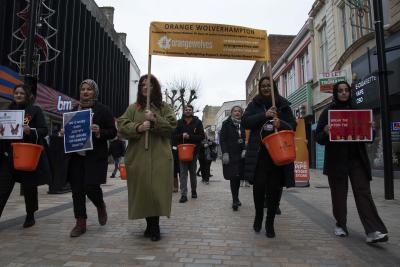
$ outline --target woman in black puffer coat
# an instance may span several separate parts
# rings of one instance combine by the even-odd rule
[[[48,183],[50,173],[50,169],[47,157],[44,150],[36,170],[31,172],[25,171],[18,171],[13,168],[11,143],[15,142],[36,143],[40,145],[44,145],[44,138],[47,134],[48,130],[46,124],[44,115],[40,107],[33,105],[33,99],[29,87],[19,84],[14,87],[13,100],[7,109],[12,110],[24,110],[24,125],[18,126],[23,129],[23,140],[0,140],[0,217],[16,182],[20,182],[23,190],[27,215],[23,227],[26,228],[35,225],[34,213],[38,210],[38,193],[37,186]]]
[[[231,116],[223,122],[220,134],[220,144],[222,153],[223,173],[225,179],[230,181],[230,186],[233,200],[232,205],[233,210],[237,211],[241,203],[239,199],[239,195],[240,181],[243,176],[243,170],[245,150],[245,130],[241,124],[241,120],[243,112],[242,108],[239,106],[234,106],[231,110]]]
[[[351,100],[350,87],[348,83],[343,81],[335,84],[333,90],[333,100],[330,106],[325,109],[322,113],[317,124],[316,135],[318,143],[325,146],[325,156],[323,173],[327,175],[331,191],[333,214],[336,220],[336,225],[334,229],[335,235],[344,237],[348,235],[346,223],[347,209],[348,180],[350,179],[359,216],[364,227],[367,236],[366,241],[369,243],[380,242],[384,242],[388,240],[387,229],[379,216],[371,194],[370,181],[372,178],[370,165],[365,145],[365,142],[331,142],[329,139],[329,133],[328,116],[329,110],[353,109],[351,105]]]
[[[267,237],[271,238],[275,237],[274,225],[274,220],[283,186],[290,187],[295,186],[294,177],[294,163],[282,166],[278,166],[274,164],[266,148],[261,142],[260,131],[265,123],[272,120],[273,125],[271,133],[274,127],[280,130],[295,130],[296,124],[289,102],[277,93],[276,85],[274,91],[276,102],[276,106],[272,107],[271,88],[271,82],[269,77],[262,77],[259,82],[258,94],[249,104],[245,111],[242,119],[242,123],[245,129],[250,129],[250,135],[246,150],[244,176],[249,182],[253,183],[253,195],[256,212],[253,227],[256,232],[260,232],[263,219],[264,199],[267,198],[267,214],[265,226]]]

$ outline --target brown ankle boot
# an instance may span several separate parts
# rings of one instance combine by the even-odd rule
[[[106,224],[108,218],[106,208],[106,206],[104,202],[101,207],[97,207],[98,217],[99,224],[103,226],[104,225]]]
[[[85,233],[86,231],[86,219],[84,218],[77,218],[76,220],[76,224],[74,228],[72,229],[70,233],[70,237],[78,237]]]

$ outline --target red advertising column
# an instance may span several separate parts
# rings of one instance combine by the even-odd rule
[[[301,118],[297,120],[297,126],[295,134],[296,155],[296,159],[294,163],[295,167],[295,182],[297,187],[304,187],[309,186],[309,181],[310,177],[309,170],[309,163],[307,143],[305,125],[305,120]]]

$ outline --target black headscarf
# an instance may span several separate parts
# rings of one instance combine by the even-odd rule
[[[336,108],[350,109],[351,107],[352,100],[351,99],[351,86],[345,81],[340,81],[336,83],[333,88],[333,96],[332,105]],[[344,102],[339,100],[338,97],[338,86],[342,84],[346,84],[348,87],[350,91],[350,95],[348,100]]]

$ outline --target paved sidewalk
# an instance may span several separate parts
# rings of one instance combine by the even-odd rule
[[[198,184],[198,199],[191,199],[185,204],[178,203],[180,195],[174,193],[171,219],[161,218],[162,241],[153,243],[142,235],[146,224],[144,220],[131,221],[127,219],[127,194],[125,182],[118,179],[108,179],[109,183],[103,187],[109,215],[109,221],[105,227],[98,224],[96,210],[92,204],[88,202],[88,230],[82,237],[71,239],[68,234],[74,224],[70,193],[61,195],[47,195],[45,186],[40,188],[40,210],[37,214],[37,223],[33,228],[22,229],[25,214],[23,198],[19,196],[19,185],[16,186],[0,221],[0,266],[182,266],[189,267],[212,266],[283,266],[287,267],[326,266],[400,266],[400,200],[386,201],[383,196],[383,178],[375,178],[372,184],[374,197],[379,211],[390,232],[390,239],[387,244],[375,245],[365,245],[363,229],[359,220],[351,192],[348,203],[348,224],[350,236],[346,238],[338,238],[334,236],[332,230],[334,223],[331,215],[330,194],[326,178],[318,171],[312,171],[311,186],[307,188],[295,188],[284,191],[281,206],[283,214],[277,217],[276,224],[277,238],[267,240],[263,231],[257,235],[252,229],[254,214],[251,187],[240,187],[240,198],[243,205],[238,212],[232,212],[229,183],[222,178],[221,161],[212,164],[212,176],[210,185]],[[400,199],[400,180],[395,180],[395,198]]]

